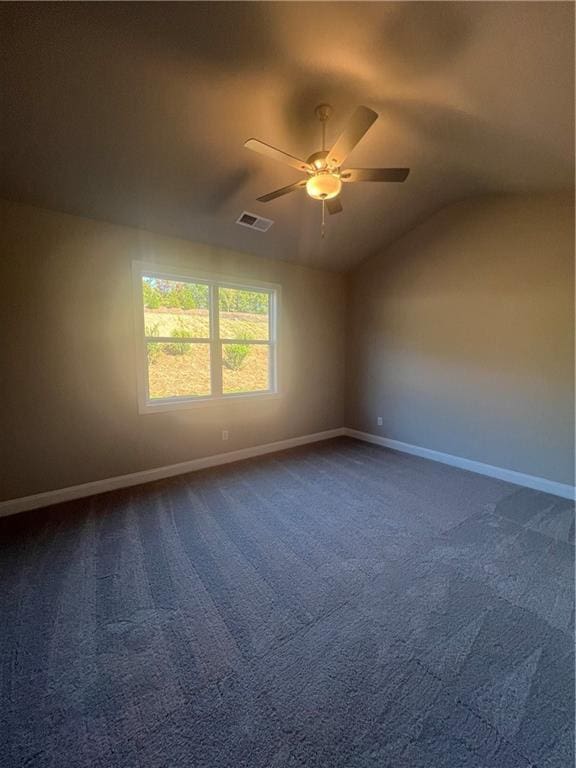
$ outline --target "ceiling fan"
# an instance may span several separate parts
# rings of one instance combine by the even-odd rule
[[[306,174],[306,178],[257,198],[258,202],[267,202],[297,190],[306,189],[309,196],[322,202],[322,237],[325,230],[325,206],[330,214],[336,214],[343,210],[342,204],[339,198],[343,183],[358,182],[404,182],[409,173],[409,168],[353,168],[343,169],[342,166],[347,157],[360,141],[378,117],[377,113],[365,106],[358,106],[344,131],[330,149],[326,150],[326,124],[333,111],[332,107],[326,103],[316,106],[315,113],[322,125],[322,150],[312,153],[306,161],[295,157],[259,140],[251,138],[245,142],[244,146],[254,151],[293,167]]]

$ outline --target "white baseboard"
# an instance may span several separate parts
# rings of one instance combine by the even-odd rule
[[[129,474],[0,502],[0,517],[6,516],[59,503],[145,483],[266,454],[345,435],[361,440],[442,463],[569,499],[575,499],[574,486],[463,458],[349,428],[338,428],[247,448]]]
[[[356,430],[347,428],[344,433],[349,436],[360,440],[414,455],[512,483],[573,500],[575,496],[575,490],[574,486],[527,474],[444,453],[430,449]]]
[[[19,498],[0,502],[0,517],[6,516],[59,503],[145,483],[211,467],[230,463],[299,446],[345,435],[347,430],[339,428],[228,452],[152,469],[114,477]]]

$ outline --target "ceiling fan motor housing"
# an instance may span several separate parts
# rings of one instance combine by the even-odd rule
[[[328,151],[317,151],[308,157],[307,163],[317,170],[321,170],[327,167],[327,161]]]

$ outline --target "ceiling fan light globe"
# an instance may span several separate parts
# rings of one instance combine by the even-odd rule
[[[336,174],[326,173],[320,173],[310,177],[306,183],[306,188],[307,192],[312,198],[320,200],[328,200],[337,196],[340,192],[342,187],[342,183],[340,179]]]

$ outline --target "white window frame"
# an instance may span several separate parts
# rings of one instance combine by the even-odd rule
[[[198,407],[240,400],[277,398],[280,394],[278,368],[278,321],[281,285],[255,280],[243,280],[216,273],[206,273],[181,267],[167,267],[163,265],[134,261],[132,265],[137,357],[138,408],[141,414]],[[182,339],[191,343],[206,343],[210,345],[210,375],[212,394],[203,396],[179,396],[151,399],[149,393],[147,346],[149,339],[159,343],[175,341],[171,338],[147,337],[145,332],[144,305],[142,286],[142,277],[154,277],[166,280],[204,284],[209,287],[210,327],[210,337],[205,339],[199,338]],[[238,339],[219,339],[219,316],[218,287],[264,292],[269,295],[269,340],[242,339],[243,344],[265,345],[269,347],[269,389],[243,393],[222,393],[222,344],[237,343]]]

